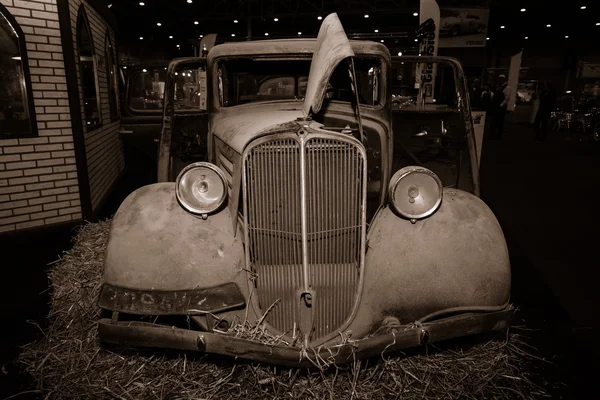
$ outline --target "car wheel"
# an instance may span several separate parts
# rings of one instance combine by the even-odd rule
[[[600,121],[598,122],[597,122],[592,133],[594,141],[599,142],[600,142]]]

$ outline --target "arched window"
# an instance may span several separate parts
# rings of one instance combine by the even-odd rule
[[[105,38],[105,50],[106,54],[105,58],[108,90],[109,104],[111,122],[119,118],[119,108],[118,89],[116,57],[115,54],[116,50],[112,44],[109,32],[107,32]]]
[[[83,102],[84,120],[87,132],[101,126],[101,118],[97,71],[96,64],[96,58],[90,28],[82,5],[79,11],[77,27],[77,42],[79,61],[80,79],[83,95]]]
[[[35,136],[37,133],[33,102],[24,34],[16,21],[1,3],[0,5],[0,139]]]

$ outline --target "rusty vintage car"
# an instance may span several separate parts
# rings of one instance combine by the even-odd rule
[[[364,41],[349,41],[335,13],[324,20],[317,39],[255,41],[217,45],[197,66],[207,72],[209,98],[207,127],[207,151],[206,160],[182,165],[173,183],[172,143],[181,123],[189,128],[189,114],[182,120],[172,111],[173,91],[169,81],[182,63],[190,67],[194,60],[174,61],[170,68],[159,164],[159,183],[139,188],[123,202],[112,222],[99,305],[108,315],[98,323],[101,341],[118,345],[172,348],[220,354],[291,366],[305,366],[344,362],[456,337],[507,328],[511,314],[509,257],[503,233],[491,210],[479,199],[477,158],[464,79],[456,79],[455,93],[460,107],[453,117],[463,125],[456,139],[466,147],[459,159],[463,166],[447,183],[405,154],[393,157],[394,141],[391,124],[390,54],[383,44]],[[459,63],[448,59],[456,76],[462,77]],[[406,136],[422,139],[422,129]]]

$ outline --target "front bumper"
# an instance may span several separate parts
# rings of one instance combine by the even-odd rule
[[[440,341],[490,331],[508,329],[514,310],[509,306],[503,311],[481,314],[463,314],[431,322],[400,327],[396,331],[328,347],[324,346],[304,351],[297,347],[277,345],[273,346],[230,335],[183,329],[139,322],[115,322],[110,319],[99,320],[99,335],[102,342],[125,346],[131,346],[178,349],[233,356],[261,362],[296,367],[307,367],[328,364],[343,364],[357,359],[361,359]]]

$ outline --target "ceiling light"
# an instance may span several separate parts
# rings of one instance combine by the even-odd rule
[[[522,12],[526,12],[526,8],[521,8],[520,11]]]
[[[322,16],[318,16],[317,18],[318,20],[322,20]]]
[[[274,22],[278,22],[280,20],[278,18],[274,18]]]
[[[399,53],[398,51],[398,56],[402,56],[403,53],[400,51]]]
[[[420,14],[418,12],[414,12],[413,15],[414,16],[416,17]]]
[[[181,46],[178,44],[175,46],[179,48]]]
[[[377,33],[380,31],[377,29],[375,29],[374,32]]]
[[[112,6],[112,4],[108,4],[108,8],[111,8]]]
[[[126,69],[127,69],[127,66],[124,66],[121,68]]]
[[[15,56],[11,58],[14,60],[21,60],[21,57],[19,56]]]
[[[238,22],[238,21],[236,18],[233,22],[237,24]]]
[[[418,39],[415,38],[414,41],[417,42],[418,42]]]
[[[197,25],[200,23],[198,21],[194,21],[194,24]]]
[[[231,34],[232,37],[235,37],[235,34]]]
[[[568,39],[570,37],[567,35],[566,34],[565,39]]]
[[[582,10],[584,10],[588,7],[584,6],[581,6],[580,9]]]
[[[364,18],[369,18],[369,16],[370,15],[366,14],[365,13]]]
[[[170,34],[169,39],[173,39],[173,36],[171,35]]]
[[[595,26],[600,26],[600,22],[599,22],[595,24],[597,25]]]
[[[157,26],[159,26],[159,27],[163,25],[161,24],[163,23],[157,22]]]
[[[203,38],[203,35],[199,35],[199,38]]]
[[[147,71],[148,70],[144,68],[142,71],[142,72],[146,73]]]
[[[489,37],[485,37],[487,38],[485,39],[489,41],[491,39]]]
[[[144,6],[146,4],[143,2],[139,2],[140,7],[141,6]]]
[[[546,27],[549,27],[547,28],[551,27],[551,24],[547,24]]]
[[[301,34],[302,36],[302,32],[298,32],[299,37]]]
[[[265,32],[264,36],[265,34],[265,36],[269,36],[269,33]]]
[[[143,37],[138,38],[141,40],[143,40]]]
[[[566,93],[569,94],[571,93],[571,90],[567,90]]]
[[[178,74],[178,72],[175,72],[176,77]]]
[[[505,25],[503,25],[499,27],[502,29],[505,29]]]
[[[385,41],[383,39],[379,41],[382,43]]]
[[[186,0],[188,1],[186,2],[191,4],[193,1],[194,0]]]
[[[525,36],[526,41],[529,37],[527,36]]]

